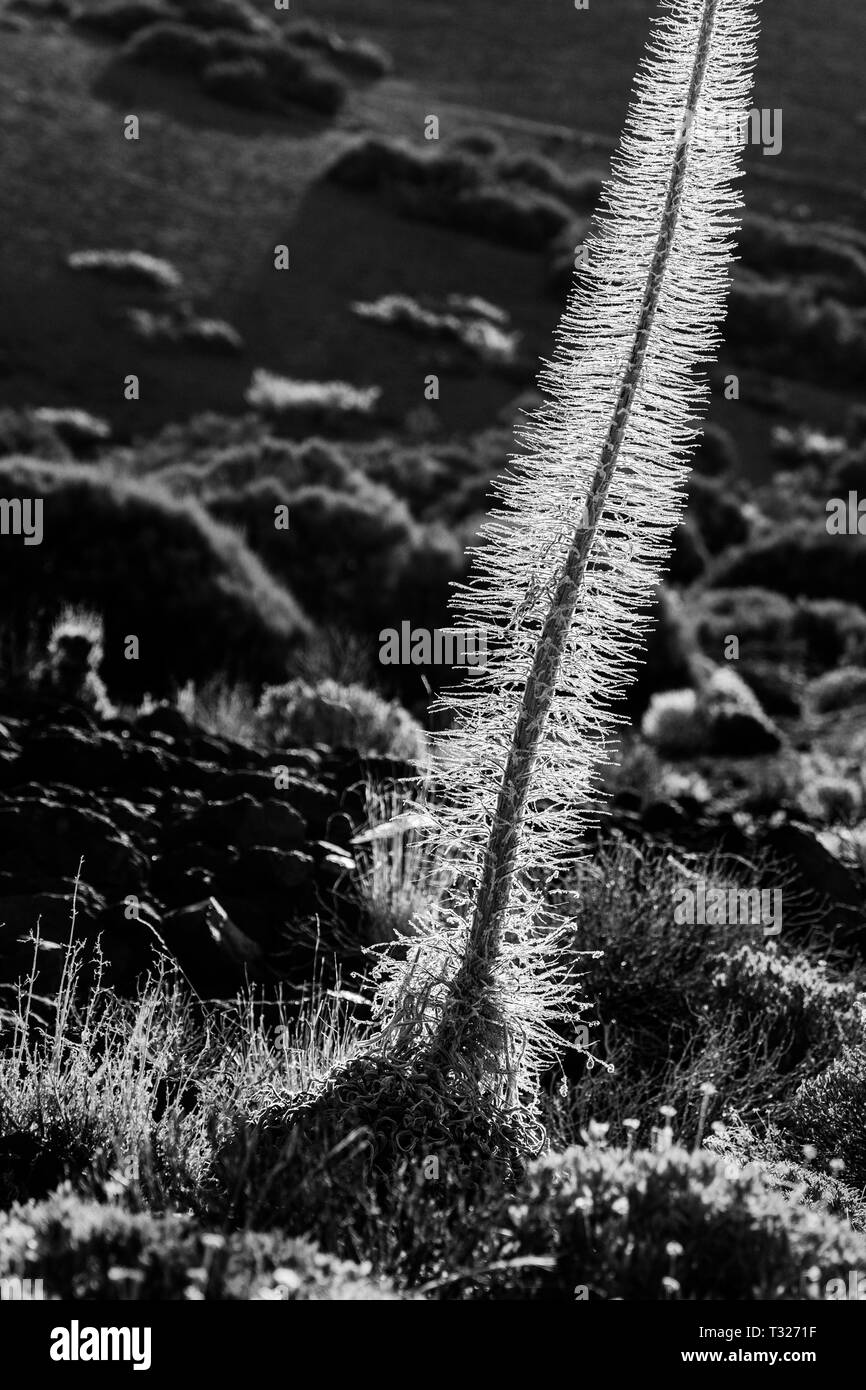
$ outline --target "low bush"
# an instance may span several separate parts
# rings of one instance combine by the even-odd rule
[[[493,1276],[493,1289],[501,1295],[573,1300],[576,1295],[592,1300],[779,1300],[827,1297],[820,1285],[809,1292],[806,1271],[817,1266],[822,1281],[847,1277],[866,1260],[866,1238],[824,1210],[811,1209],[768,1186],[757,1165],[741,1169],[707,1152],[690,1153],[681,1148],[628,1152],[591,1142],[537,1162],[508,1208],[509,1230],[501,1245],[519,1268]],[[528,1266],[532,1258],[552,1264],[549,1274]]]
[[[345,39],[338,34],[315,21],[310,20],[294,23],[285,30],[285,37],[290,44],[322,53],[330,62],[354,75],[375,79],[388,75],[393,69],[392,60],[381,46],[365,38]]]
[[[344,187],[386,195],[404,215],[438,223],[526,249],[542,249],[573,220],[570,208],[559,199],[539,189],[499,182],[492,178],[483,161],[462,148],[419,152],[402,142],[376,137],[365,137],[343,151],[329,168],[328,178]]]
[[[861,604],[866,578],[866,557],[861,538],[855,535],[828,535],[823,527],[823,513],[819,513],[814,522],[801,521],[788,523],[727,552],[715,560],[707,577],[707,585],[712,588],[757,587],[771,589],[788,596],[816,599],[835,598],[857,605]]]
[[[826,481],[826,495],[831,496],[844,496],[851,490],[857,491],[862,495],[866,490],[866,447],[862,444],[857,448],[846,450],[832,466]]]
[[[197,317],[193,314],[155,313],[149,310],[136,308],[128,311],[127,319],[134,333],[146,342],[180,346],[190,346],[218,355],[236,355],[243,351],[243,340],[235,329],[223,320]]]
[[[738,638],[742,652],[780,655],[789,649],[797,607],[791,599],[770,589],[753,587],[738,589],[712,588],[696,596],[694,601],[695,631],[701,646],[709,656],[718,658],[722,653],[726,638],[733,635]]]
[[[834,1159],[842,1159],[845,1184],[862,1191],[866,1184],[866,1054],[862,1045],[844,1049],[819,1076],[806,1080],[798,1091],[785,1124],[789,1133],[801,1143],[811,1145],[825,1170]]]
[[[255,110],[265,110],[273,108],[273,97],[268,85],[268,71],[262,63],[250,56],[235,60],[211,63],[203,70],[201,78],[203,87],[208,94],[218,99],[240,106]]]
[[[128,1211],[119,1206],[81,1197],[66,1187],[43,1200],[14,1206],[7,1212],[0,1212],[0,1278],[43,1278],[45,1297],[64,1300],[283,1300],[372,1301],[398,1297],[390,1286],[371,1279],[366,1270],[323,1253],[306,1241],[287,1238],[278,1231],[211,1232],[183,1215]]]
[[[16,454],[31,455],[46,461],[58,462],[72,457],[72,452],[59,433],[55,425],[44,418],[44,413],[2,407],[0,411],[0,459]]]
[[[257,714],[263,737],[278,746],[295,745],[306,747],[319,742],[334,747],[351,747],[363,754],[391,757],[398,760],[423,764],[426,759],[426,740],[423,729],[398,703],[388,701],[359,685],[343,686],[327,678],[313,685],[297,679],[280,686],[265,687]]]
[[[241,0],[173,0],[176,10],[180,11],[184,21],[191,26],[206,30],[235,31],[240,33],[276,37],[276,25],[257,12],[255,5]]]
[[[578,173],[569,173],[547,156],[531,151],[524,151],[514,154],[502,155],[495,159],[493,166],[496,178],[507,183],[518,183],[550,194],[573,207],[591,210],[597,202],[603,186],[603,175],[595,171],[582,171]]]
[[[833,671],[829,671],[812,681],[807,688],[807,698],[812,708],[818,713],[827,713],[846,708],[866,702],[866,667],[847,666]]]
[[[642,737],[659,753],[667,758],[687,758],[708,752],[710,744],[707,724],[699,705],[696,691],[690,688],[653,693],[641,724]]]
[[[183,277],[169,261],[135,250],[111,250],[90,250],[72,253],[66,259],[70,269],[103,275],[123,283],[145,286],[162,291],[175,291],[181,287]]]
[[[212,58],[213,50],[208,34],[183,23],[170,21],[156,23],[140,30],[129,39],[122,50],[122,56],[129,62],[172,70],[201,74]]]
[[[111,427],[107,421],[84,410],[71,408],[41,407],[33,412],[34,419],[41,424],[46,425],[68,444],[75,452],[86,453],[106,442],[111,437]]]
[[[736,636],[740,643],[740,656],[745,660],[774,661],[778,667],[788,663],[808,671],[820,672],[846,664],[859,664],[866,659],[866,614],[859,605],[835,599],[793,599],[774,590],[748,586],[741,588],[712,588],[694,598],[695,631],[702,648],[708,655],[716,657],[722,653],[726,637]]]
[[[5,495],[43,499],[44,545],[5,544],[0,550],[0,578],[6,595],[7,615],[46,611],[53,615],[64,602],[101,610],[105,620],[105,658],[103,673],[111,694],[136,698],[145,692],[168,693],[187,679],[202,680],[218,673],[254,681],[279,678],[287,669],[288,656],[309,628],[294,598],[271,575],[237,535],[214,521],[196,502],[174,498],[156,485],[114,478],[106,471],[71,463],[53,465],[12,458],[0,463],[0,486]],[[129,633],[139,638],[139,660],[126,660],[123,650]]]
[[[738,1026],[769,1052],[777,1052],[779,1071],[790,1071],[807,1061],[811,1071],[824,1067],[846,1046],[863,1037],[863,1021],[856,988],[851,982],[833,981],[828,975],[826,963],[816,962],[803,955],[784,956],[774,950],[745,945],[733,952],[724,952],[716,957],[712,986],[715,1007],[728,1005]]]
[[[809,376],[809,380],[825,382],[841,389],[858,381],[866,368],[866,335],[859,310],[838,299],[824,297],[820,290],[805,283],[775,279],[769,282],[744,269],[733,281],[726,338],[730,348],[746,360],[766,361],[767,352],[771,347],[776,370],[796,377]]]
[[[176,17],[177,9],[167,0],[98,0],[97,4],[89,3],[77,5],[71,16],[72,22],[79,27],[105,34],[114,39],[125,39],[143,28],[161,22],[170,22]]]
[[[381,388],[377,386],[360,388],[341,381],[321,382],[290,379],[263,369],[256,369],[245,397],[248,404],[256,409],[278,415],[295,413],[309,415],[326,420],[347,415],[369,416],[374,413],[381,395]]]
[[[285,102],[298,104],[323,115],[335,115],[345,99],[347,88],[338,74],[310,59],[307,54],[254,27],[207,25],[203,28],[189,24],[159,23],[142,30],[130,38],[123,51],[126,60],[192,72],[200,76],[204,89],[218,98],[255,109],[280,109]]]
[[[699,682],[698,700],[708,729],[710,751],[716,754],[734,757],[776,752],[781,746],[781,737],[772,722],[767,716],[755,694],[731,665],[717,667]]]

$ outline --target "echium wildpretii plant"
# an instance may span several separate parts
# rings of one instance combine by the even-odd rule
[[[439,808],[437,840],[455,869],[454,885],[436,916],[423,924],[404,964],[386,960],[380,970],[381,1018],[392,1038],[410,1035],[444,1075],[467,1075],[499,1102],[513,1105],[561,1043],[552,1028],[575,1013],[548,887],[574,857],[616,712],[613,707],[632,678],[684,498],[689,456],[708,391],[703,365],[714,358],[726,301],[741,199],[732,185],[739,174],[756,48],[756,0],[661,0],[622,140],[556,340],[555,353],[540,375],[545,400],[521,432],[525,449],[495,486],[497,503],[485,525],[469,582],[458,592],[456,626],[482,629],[489,659],[442,702],[454,719],[437,741],[446,803]]]

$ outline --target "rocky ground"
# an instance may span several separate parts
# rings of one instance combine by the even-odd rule
[[[213,737],[190,726],[179,712],[166,705],[136,719],[98,722],[84,709],[27,698],[0,698],[0,984],[5,991],[37,962],[39,995],[52,995],[59,980],[70,934],[83,941],[101,937],[108,982],[121,993],[130,993],[162,949],[178,961],[193,987],[204,997],[230,997],[248,981],[265,987],[307,981],[337,953],[349,967],[362,936],[352,892],[350,838],[363,817],[365,783],[405,776],[411,769],[386,761],[326,750],[261,750]]]
[[[355,887],[352,835],[365,823],[365,787],[410,778],[414,769],[387,759],[363,758],[350,750],[255,748],[204,733],[167,704],[131,720],[98,721],[85,709],[28,696],[0,695],[0,985],[8,1007],[16,982],[37,966],[36,995],[50,998],[60,981],[68,941],[101,942],[107,983],[129,996],[161,953],[174,958],[202,998],[227,998],[249,983],[268,993],[284,985],[301,986],[339,966],[344,976],[363,965],[364,917]],[[601,832],[666,843],[675,853],[720,854],[758,865],[761,887],[785,886],[786,933],[831,927],[838,943],[861,953],[866,945],[860,878],[827,849],[815,829],[788,807],[769,804],[762,813],[713,810],[689,796],[647,802],[629,790],[615,796]]]

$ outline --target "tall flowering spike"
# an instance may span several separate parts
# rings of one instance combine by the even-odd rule
[[[524,449],[495,487],[497,501],[482,531],[469,581],[456,595],[456,625],[483,631],[489,660],[439,703],[454,714],[452,727],[437,737],[447,801],[440,814],[441,843],[457,873],[444,927],[422,938],[410,967],[436,1007],[439,1046],[483,1070],[485,1057],[506,1049],[521,1074],[544,1061],[553,1038],[549,1026],[566,1005],[558,984],[556,938],[540,910],[543,884],[574,859],[578,835],[594,799],[607,736],[617,719],[613,707],[633,676],[676,525],[682,514],[689,456],[709,388],[699,365],[715,359],[742,199],[731,185],[739,175],[755,57],[758,0],[661,0],[621,142],[556,339],[555,353],[540,375],[545,400],[521,431]]]

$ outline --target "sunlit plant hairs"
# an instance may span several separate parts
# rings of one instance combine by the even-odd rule
[[[455,625],[483,631],[490,659],[440,701],[452,724],[436,738],[445,798],[436,809],[438,843],[457,872],[454,886],[402,961],[384,961],[379,1008],[393,1029],[412,1028],[445,1070],[473,1073],[480,1088],[513,1103],[563,1045],[554,1029],[578,1016],[552,888],[573,861],[592,806],[617,709],[639,661],[657,590],[683,510],[690,455],[708,395],[706,368],[718,349],[741,206],[738,179],[757,47],[757,0],[661,0],[611,173],[581,256],[553,353],[539,375],[544,401],[520,430],[522,448],[495,485],[496,500],[474,551],[472,572],[455,597]]]

